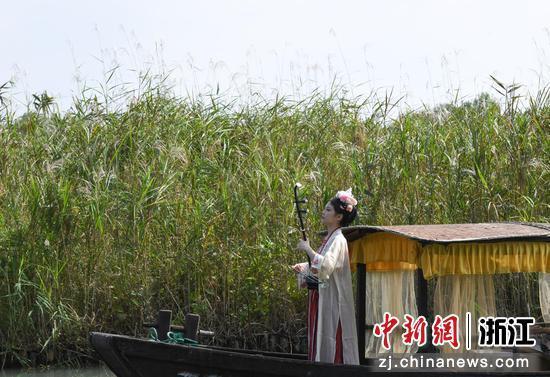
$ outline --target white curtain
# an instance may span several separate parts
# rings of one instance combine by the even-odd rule
[[[403,332],[402,324],[404,320],[404,314],[410,314],[416,319],[418,315],[417,311],[415,289],[415,271],[366,272],[366,324],[371,324],[382,323],[384,313],[388,312],[399,319],[400,323],[391,334],[390,338],[390,342],[392,346],[390,350],[386,350],[382,345],[382,338],[375,337],[371,328],[366,330],[366,344],[365,357],[375,357],[380,354],[385,353],[415,353],[418,347],[414,344],[411,346],[404,346],[400,338]]]
[[[459,318],[459,335],[460,347],[456,350],[449,346],[445,346],[439,347],[442,352],[450,353],[453,352],[466,352],[465,344],[466,313],[471,312],[471,328],[472,332],[471,345],[471,349],[475,350],[479,348],[477,344],[478,335],[477,328],[477,324],[479,316],[496,316],[496,308],[494,283],[492,275],[450,275],[448,276],[442,276],[437,278],[434,296],[434,316],[438,314],[444,317],[450,314],[456,314]]]
[[[417,351],[418,346],[404,346],[401,339],[404,314],[409,314],[416,318],[418,317],[415,290],[415,271],[394,271],[390,272],[366,272],[366,324],[383,323],[383,312],[388,312],[399,319],[400,323],[392,333],[390,339],[392,347],[389,351],[382,347],[382,339],[374,336],[371,328],[366,330],[366,344],[365,357],[373,357],[386,353],[413,353]],[[494,279],[494,275],[450,275],[436,278],[435,288],[433,294],[433,315],[438,314],[444,317],[450,314],[455,314],[459,316],[460,335],[460,347],[457,351],[448,346],[440,347],[441,352],[466,352],[465,343],[466,312],[471,312],[471,328],[472,334],[471,351],[476,352],[479,348],[477,344],[478,335],[477,324],[479,317],[497,316]],[[539,273],[539,294],[541,311],[545,322],[550,322],[550,273]],[[498,352],[500,348],[492,348],[493,352]]]
[[[539,273],[539,291],[540,305],[544,322],[550,322],[550,273]]]

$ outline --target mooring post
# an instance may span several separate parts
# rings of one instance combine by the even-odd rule
[[[197,340],[199,331],[200,316],[196,314],[188,313],[185,317],[185,337],[193,340]]]
[[[171,314],[172,314],[171,310],[160,310],[158,314],[157,327],[157,331],[158,339],[161,340],[166,340],[167,338],[167,334],[170,330],[171,318]]]

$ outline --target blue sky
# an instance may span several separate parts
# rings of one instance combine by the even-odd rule
[[[71,97],[85,86],[98,86],[105,82],[106,72],[117,66],[115,81],[136,84],[138,71],[168,72],[176,94],[205,94],[219,86],[223,94],[245,98],[255,91],[268,98],[277,94],[304,96],[316,88],[326,91],[334,80],[348,87],[351,95],[365,95],[373,92],[382,93],[392,90],[396,96],[405,96],[404,102],[412,106],[436,104],[454,97],[470,98],[483,91],[491,91],[490,74],[507,83],[517,82],[524,85],[523,91],[535,92],[541,83],[550,81],[550,1],[469,0],[303,1],[272,0],[130,1],[21,0],[16,2],[0,0],[2,15],[0,30],[3,39],[0,63],[0,84],[13,79],[15,86],[11,91],[19,106],[24,106],[31,94],[47,90],[63,108],[70,104]]]

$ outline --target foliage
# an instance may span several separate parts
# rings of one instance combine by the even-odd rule
[[[159,307],[173,310],[180,324],[186,311],[201,314],[202,327],[216,331],[218,344],[259,346],[258,335],[267,331],[292,341],[260,346],[283,350],[298,343],[296,336],[305,324],[305,293],[298,290],[289,265],[304,259],[294,248],[298,239],[291,192],[294,182],[303,182],[309,202],[311,235],[321,227],[317,215],[334,192],[351,186],[359,200],[360,224],[403,224],[520,221],[548,222],[550,218],[548,183],[550,179],[550,102],[547,90],[528,100],[526,108],[520,108],[513,87],[499,86],[505,98],[503,105],[485,93],[470,102],[445,104],[433,109],[407,110],[390,120],[391,100],[350,99],[338,89],[329,96],[314,95],[298,102],[283,98],[239,107],[215,95],[191,99],[177,98],[161,84],[146,79],[137,91],[127,91],[115,100],[107,92],[84,91],[69,111],[60,114],[49,94],[34,96],[34,109],[16,118],[3,99],[0,109],[0,333],[3,360],[27,361],[31,350],[47,361],[67,359],[90,352],[86,334],[92,330],[133,334],[142,333],[141,322],[152,319]],[[5,99],[7,86],[1,86],[0,98]]]

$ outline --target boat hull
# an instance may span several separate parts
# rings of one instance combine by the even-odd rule
[[[337,365],[307,361],[304,355],[299,355],[243,350],[237,350],[217,347],[170,344],[114,334],[90,333],[90,342],[101,358],[118,377],[194,377],[205,376],[228,377],[317,376],[322,377],[327,376],[349,377],[354,376],[412,376],[415,371],[407,372],[392,372],[384,371],[371,365]],[[448,371],[438,370],[420,372],[424,375],[441,376],[486,376],[490,375],[511,376],[550,376],[550,365],[546,364],[541,371],[517,372],[517,371],[490,373],[486,371]]]

